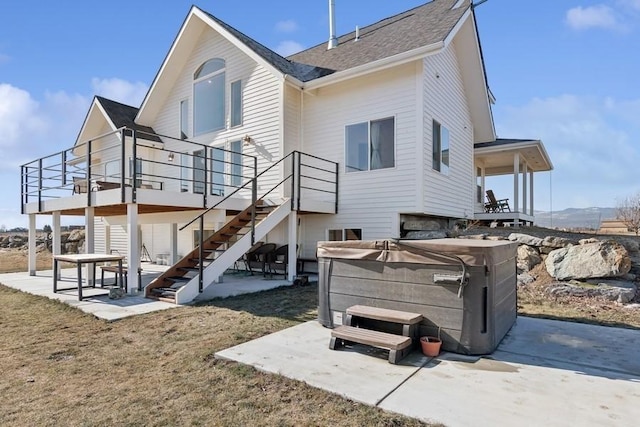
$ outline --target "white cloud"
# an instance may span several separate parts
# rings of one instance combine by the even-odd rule
[[[112,100],[129,105],[137,107],[141,104],[148,90],[148,86],[141,82],[131,82],[117,78],[109,78],[103,79],[97,78],[93,78],[91,82],[92,88],[96,95],[99,95]]]
[[[620,25],[614,11],[611,7],[601,4],[592,6],[584,7],[578,6],[567,11],[566,16],[566,22],[569,27],[575,30],[586,30],[591,28],[614,29]]]
[[[618,4],[619,3],[623,6],[640,11],[640,0],[618,0]]]
[[[632,114],[628,113],[630,106],[640,110],[640,99],[619,101],[612,98],[600,99],[570,95],[563,95],[557,97],[534,99],[525,105],[507,107],[501,111],[496,109],[496,125],[501,137],[528,138],[541,138],[555,167],[553,174],[553,210],[571,207],[614,206],[616,199],[638,191],[637,166],[640,162],[640,127],[632,121]],[[536,208],[549,209],[549,184],[536,185]],[[504,191],[509,191],[508,184]]]
[[[301,51],[304,49],[304,46],[297,42],[289,40],[280,42],[275,51],[280,55],[285,57]]]
[[[285,21],[280,21],[276,23],[275,28],[277,32],[284,33],[292,33],[297,31],[299,27],[297,23],[293,20],[283,20]]]
[[[28,92],[8,84],[4,83],[0,85],[0,149],[4,151],[4,149],[15,146],[25,137],[31,134],[44,132],[46,124],[42,117],[39,117],[38,113],[40,106],[38,102],[34,100]]]

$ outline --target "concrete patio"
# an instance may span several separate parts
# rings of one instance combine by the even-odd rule
[[[173,304],[145,298],[142,294],[134,295],[127,295],[120,299],[111,299],[107,296],[108,290],[100,287],[92,288],[83,288],[83,300],[78,302],[77,279],[77,270],[73,268],[61,269],[61,278],[58,282],[58,287],[70,289],[53,293],[53,277],[52,270],[38,271],[34,277],[25,272],[0,274],[0,284],[31,294],[38,295],[57,300],[107,321],[113,321],[135,315],[179,307]],[[249,276],[243,273],[237,274],[224,274],[222,282],[208,287],[196,300],[203,300],[221,298],[271,289],[292,283],[285,280],[276,278],[265,278],[259,275]],[[144,287],[169,267],[167,266],[143,262],[141,278]],[[114,274],[105,274],[105,282],[113,283]],[[99,281],[100,274],[98,266],[97,281]]]
[[[438,422],[448,426],[611,426],[636,425],[640,419],[640,359],[637,352],[640,347],[640,331],[531,318],[520,317],[494,354],[482,357],[442,353],[438,358],[428,358],[416,351],[397,365],[388,364],[384,352],[370,351],[361,345],[334,352],[328,349],[330,331],[314,320],[216,353],[216,357],[254,366],[258,369],[296,379],[356,401],[427,421]]]

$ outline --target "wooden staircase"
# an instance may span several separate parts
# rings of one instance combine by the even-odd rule
[[[199,275],[200,267],[200,247],[198,246],[192,251],[150,283],[145,289],[145,297],[175,303],[177,291]],[[203,269],[213,262],[218,256],[251,230],[251,218],[252,206],[249,206],[229,221],[221,228],[203,242]],[[263,200],[258,200],[255,205],[256,211],[255,222],[257,224],[269,215],[278,205],[266,205]]]

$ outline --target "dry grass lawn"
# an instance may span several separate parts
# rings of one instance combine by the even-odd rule
[[[0,250],[0,273],[22,272],[27,271],[28,265],[28,256],[26,250],[7,249],[9,250]],[[37,252],[36,262],[37,270],[52,270],[52,257],[50,252],[47,251]]]
[[[284,288],[257,294],[213,301],[203,305],[179,308],[107,323],[56,301],[25,294],[0,285],[0,361],[2,365],[0,380],[0,425],[7,426],[169,425],[259,425],[290,426],[313,425],[368,426],[409,426],[426,425],[421,422],[350,401],[281,376],[260,373],[251,367],[213,359],[215,352],[316,317],[317,286]]]

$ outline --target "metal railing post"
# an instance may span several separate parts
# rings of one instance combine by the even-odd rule
[[[296,200],[296,189],[298,188],[296,185],[296,151],[292,151],[292,169],[291,178],[292,176],[291,185],[291,210],[294,211],[296,210],[295,202]],[[299,207],[299,202],[298,204],[298,209]]]
[[[207,202],[208,184],[208,149],[204,147],[203,153],[204,151],[204,170],[203,187],[204,185],[203,192],[203,206],[206,210],[207,206]]]
[[[67,152],[62,150],[61,155],[61,171],[62,187],[65,187],[67,183]]]
[[[339,189],[339,163],[336,162],[335,179],[335,209],[334,213],[337,214],[338,212],[338,199],[339,199],[338,195]]]
[[[92,142],[90,139],[87,143],[86,164],[87,162],[86,171],[86,176],[87,202],[87,206],[91,206],[91,160]]]
[[[201,215],[199,221],[199,226],[200,230],[199,237],[199,271],[198,284],[200,294],[203,290],[203,274],[204,268],[203,264],[204,260],[204,250],[203,246],[204,242],[204,215]]]
[[[255,243],[255,232],[256,214],[257,192],[257,159],[258,158],[254,157],[254,173],[252,181],[252,190],[251,225],[251,245],[253,246]]]
[[[302,153],[298,151],[297,153],[296,151],[298,158],[297,162],[298,164],[297,191],[297,210],[300,210],[301,196],[302,186],[301,182],[302,178],[302,163],[301,159]]]
[[[24,182],[25,182],[24,178],[24,174],[25,166],[21,166],[21,214],[25,214],[25,209],[26,201],[25,196],[27,196],[26,192],[25,191],[25,187]]]
[[[38,211],[41,212],[42,210],[42,163],[42,159],[41,157],[38,161]]]
[[[133,158],[132,163],[132,179],[133,177],[132,186],[132,203],[137,203],[137,179],[138,175],[137,164],[137,142],[136,138],[137,138],[135,130],[131,129],[132,137],[132,154]]]
[[[126,198],[126,190],[125,186],[126,182],[126,178],[125,174],[126,168],[126,128],[121,129],[121,156],[120,175],[121,199],[121,203],[125,204]]]

